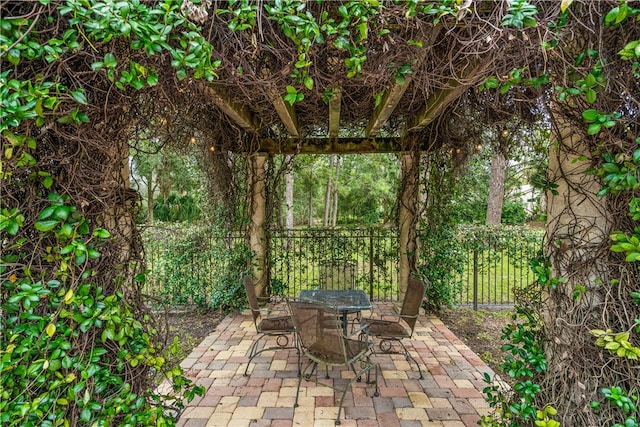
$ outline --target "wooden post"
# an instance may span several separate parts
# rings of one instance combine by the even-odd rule
[[[250,228],[249,233],[250,247],[253,253],[252,266],[254,281],[256,288],[256,295],[261,296],[267,284],[266,253],[265,225],[266,221],[265,167],[266,156],[257,154],[250,157],[249,166],[249,171],[250,181],[249,181],[251,201],[250,206]]]
[[[418,169],[419,161],[416,160],[416,154],[414,152],[401,154],[402,182],[399,211],[399,268],[398,301],[403,301],[405,296],[411,274],[416,269],[417,245],[417,234],[416,230],[417,214],[418,180]]]

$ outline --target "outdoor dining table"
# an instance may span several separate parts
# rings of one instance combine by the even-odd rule
[[[344,333],[347,337],[347,327],[348,323],[346,314],[359,312],[363,310],[368,310],[372,308],[372,304],[367,294],[362,290],[346,290],[324,289],[308,289],[306,290],[300,290],[299,299],[322,303],[333,306],[341,313],[342,323]]]

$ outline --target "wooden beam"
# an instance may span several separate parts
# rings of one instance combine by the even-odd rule
[[[336,87],[333,91],[332,97],[329,103],[329,138],[337,138],[340,124],[341,95],[341,89]]]
[[[424,107],[413,117],[408,119],[405,133],[420,130],[427,126],[445,110],[447,106],[464,93],[471,85],[475,83],[475,79],[480,76],[486,67],[488,61],[484,61],[477,59],[468,64],[462,71],[459,77],[449,79],[445,88],[434,91],[428,99]]]
[[[412,147],[407,147],[407,142],[400,138],[389,137],[389,138],[306,138],[299,139],[293,138],[280,140],[267,138],[260,139],[258,151],[274,154],[345,154],[368,153],[391,153],[408,151]],[[427,141],[425,141],[420,148],[422,150],[427,150]]]
[[[253,133],[257,133],[258,129],[257,121],[255,117],[247,107],[236,102],[231,99],[222,88],[209,84],[199,83],[202,89],[224,113],[237,123],[245,130]]]
[[[411,75],[406,75],[402,84],[398,83],[397,78],[391,88],[385,92],[379,105],[374,110],[372,117],[368,123],[365,135],[368,137],[375,137],[381,128],[387,121],[392,114],[409,85],[411,81]],[[430,31],[424,42],[425,48],[422,54],[425,55],[430,51],[441,31],[442,26],[435,26]],[[424,60],[424,56],[419,61],[415,68]]]
[[[276,93],[272,93],[271,101],[273,104],[281,120],[285,126],[290,136],[296,138],[300,136],[297,120],[294,108],[289,103],[285,101],[283,97]]]
[[[411,80],[410,76],[406,76],[402,85],[396,81],[390,89],[386,91],[380,103],[374,110],[372,117],[368,123],[365,135],[368,137],[375,137],[381,128],[386,122],[393,112],[408,87]]]

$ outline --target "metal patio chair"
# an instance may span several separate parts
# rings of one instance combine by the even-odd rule
[[[291,316],[289,315],[270,316],[271,308],[268,304],[261,307],[255,291],[255,287],[251,276],[245,276],[244,281],[245,288],[255,327],[258,334],[251,346],[248,354],[249,360],[245,369],[244,376],[248,376],[248,370],[252,360],[264,351],[286,349],[295,349],[298,357],[298,376],[300,373],[300,353],[295,335],[295,328]],[[267,337],[276,337],[276,346],[264,347],[258,351],[258,345],[261,339]],[[292,336],[292,340],[293,346],[290,345],[289,337]]]
[[[421,304],[424,298],[426,289],[424,282],[417,279],[410,279],[402,306],[399,314],[384,314],[379,318],[370,318],[362,319],[361,323],[361,327],[369,336],[380,340],[378,346],[381,353],[388,354],[403,354],[408,362],[410,360],[416,364],[420,375],[420,379],[424,378],[419,364],[406,348],[402,341],[412,337]],[[398,351],[394,349],[393,343],[397,343],[402,347],[402,351]],[[374,355],[379,353],[374,350]]]
[[[296,393],[296,397],[294,406],[298,407],[298,400],[302,378],[309,380],[317,365],[324,365],[326,369],[326,378],[329,378],[328,367],[343,366],[353,371],[354,377],[350,379],[344,388],[335,385],[328,385],[341,394],[338,413],[335,424],[341,424],[340,418],[345,396],[354,380],[360,381],[363,374],[367,374],[367,384],[371,384],[370,377],[371,368],[375,366],[375,389],[374,396],[379,396],[378,379],[378,364],[374,365],[369,358],[371,351],[371,344],[366,338],[366,333],[361,340],[348,338],[344,335],[344,331],[339,311],[335,307],[316,302],[312,302],[300,300],[289,300],[289,309],[295,325],[300,347],[304,355],[308,357],[310,361],[300,375]],[[310,373],[305,374],[310,367],[314,367]],[[316,372],[316,385],[319,376]]]

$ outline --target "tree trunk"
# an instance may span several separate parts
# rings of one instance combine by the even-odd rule
[[[313,193],[310,189],[308,199],[308,225],[310,228],[313,224]]]
[[[147,190],[146,193],[147,205],[148,209],[147,218],[147,223],[152,224],[154,220],[154,214],[153,210],[154,206],[154,200],[153,195],[154,191],[153,182],[153,170],[145,177]]]
[[[504,201],[504,193],[506,170],[506,159],[499,145],[495,147],[494,146],[491,164],[488,200],[486,215],[486,225],[498,225],[501,223],[501,219]]]
[[[330,173],[328,175],[325,196],[325,200],[323,220],[323,227],[328,227],[329,222],[329,218],[331,206],[332,182],[332,177],[333,167],[335,155],[331,155],[330,157],[328,170],[329,169]]]
[[[335,228],[337,222],[338,200],[338,188],[340,165],[340,157],[337,157],[335,164],[335,174],[333,182],[333,186],[332,193],[333,201],[331,226]]]
[[[293,159],[291,155],[287,155],[285,161],[287,165],[287,171],[285,177],[285,186],[286,184],[285,193],[286,215],[285,225],[287,230],[293,229],[294,225],[294,212],[293,208],[294,202],[294,184],[293,163]]]

